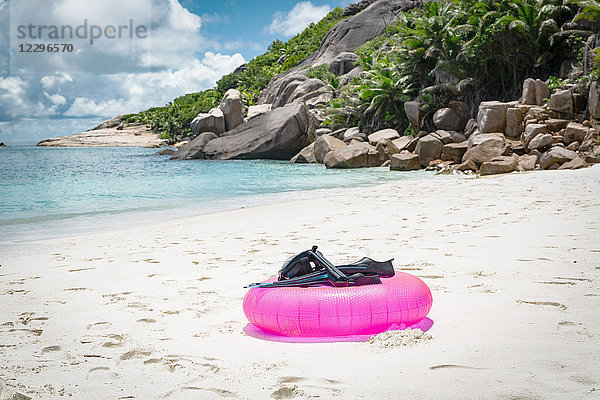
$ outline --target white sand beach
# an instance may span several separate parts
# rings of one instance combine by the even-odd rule
[[[480,178],[449,176],[388,184],[372,188],[333,190],[326,197],[179,219],[171,222],[25,244],[6,249],[0,256],[0,378],[13,390],[36,399],[261,399],[266,398],[423,399],[598,399],[600,390],[600,166],[574,171],[545,171]],[[273,276],[287,257],[316,244],[330,260],[339,263],[369,256],[375,259],[395,258],[395,269],[420,276],[431,288],[435,304],[429,316],[435,323],[425,336],[403,331],[384,341],[328,343],[291,343],[266,341],[244,334],[246,320],[242,309],[243,285]]]

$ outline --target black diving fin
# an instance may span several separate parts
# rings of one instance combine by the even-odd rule
[[[288,259],[279,272],[278,281],[267,283],[258,283],[247,286],[248,288],[257,287],[263,288],[280,287],[307,287],[323,285],[330,285],[338,287],[365,285],[381,283],[380,277],[386,278],[393,277],[395,273],[391,260],[380,262],[365,257],[355,263],[335,266],[318,251],[316,245],[312,248]]]

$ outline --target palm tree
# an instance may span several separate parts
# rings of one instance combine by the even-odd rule
[[[398,124],[403,117],[403,103],[410,100],[414,92],[410,75],[403,75],[396,65],[391,60],[389,55],[385,55],[374,61],[374,68],[364,73],[357,88],[357,92],[360,99],[366,107],[362,114],[363,125],[368,129],[374,129],[380,125],[391,124]]]

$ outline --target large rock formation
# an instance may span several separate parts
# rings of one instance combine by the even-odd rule
[[[300,103],[293,103],[256,117],[244,123],[233,130],[227,132],[221,137],[210,141],[203,149],[203,157],[207,159],[273,159],[288,160],[314,140],[315,130],[315,123],[306,106]]]
[[[423,137],[418,141],[415,151],[415,153],[419,155],[421,165],[424,167],[428,166],[431,161],[438,159],[440,159],[442,151],[443,145],[441,141],[430,134]]]
[[[229,131],[236,128],[244,122],[242,96],[238,90],[234,89],[229,89],[225,94],[219,106],[219,108],[224,115],[224,121],[225,127],[224,131]]]
[[[303,81],[309,78],[299,78],[308,67],[325,64],[331,66],[342,53],[353,52],[360,46],[385,32],[386,26],[395,22],[399,11],[407,11],[422,4],[421,0],[378,0],[358,13],[336,24],[325,36],[321,42],[319,49],[295,67],[274,78],[261,93],[258,100],[258,104],[274,104],[274,108],[288,103],[285,94],[291,94],[298,85],[298,79]],[[286,88],[290,85],[296,86],[292,88]],[[344,68],[349,67],[345,63]],[[337,72],[341,71],[338,67]]]
[[[474,145],[469,148],[465,153],[462,160],[464,162],[471,160],[478,165],[482,164],[500,156],[507,155],[510,153],[510,149],[503,136],[490,134],[486,135],[480,133],[481,138],[476,138],[479,140],[473,141]],[[468,140],[471,142],[472,137]]]
[[[550,100],[550,106],[551,110],[564,114],[571,114],[573,111],[573,99],[572,94],[570,90],[561,90],[551,95]]]
[[[458,112],[451,108],[448,107],[437,110],[433,116],[433,121],[437,129],[441,130],[452,131],[462,131],[465,127],[466,121]]]
[[[223,134],[226,130],[225,118],[224,113],[220,108],[213,108],[207,113],[201,113],[191,121],[190,126],[191,129],[194,134],[197,134],[205,132],[211,132],[217,135]]]
[[[574,142],[577,142],[581,144],[584,140],[588,132],[588,128],[582,124],[574,122],[570,122],[567,126],[564,135],[564,141],[566,145],[568,145]]]
[[[480,104],[477,118],[477,122],[480,133],[491,133],[495,132],[504,133],[506,124],[506,117],[507,109],[512,107],[512,103],[504,103],[496,101],[491,101],[489,102],[483,102]]]
[[[200,159],[204,158],[203,151],[205,146],[211,141],[219,137],[215,133],[211,132],[204,132],[191,141],[183,145],[178,148],[175,154],[172,154],[172,159]]]
[[[366,143],[360,143],[356,142],[337,150],[329,152],[325,157],[324,163],[327,168],[337,168],[341,169],[370,167],[379,166],[381,163],[379,153],[373,147]]]
[[[424,103],[417,101],[412,101],[404,103],[404,105],[406,114],[408,118],[409,122],[415,133],[420,131],[422,122],[424,116],[424,112],[421,108]]]
[[[38,143],[37,146],[48,147],[114,147],[127,146],[150,147],[162,147],[166,142],[159,134],[152,132],[148,125],[127,125],[122,122],[116,123],[116,118],[106,121],[89,131],[73,135],[46,139]]]
[[[391,156],[390,163],[390,170],[403,171],[417,170],[421,168],[419,156],[415,154],[409,153],[403,153],[401,154],[395,154]]]
[[[392,140],[398,139],[400,136],[396,130],[392,129],[385,129],[378,131],[369,135],[368,136],[368,141],[372,143],[376,143],[383,139],[387,139]]]
[[[538,79],[536,80],[529,78],[524,81],[523,88],[522,96],[520,100],[521,104],[532,105],[541,105],[544,103],[544,99],[550,98],[550,92],[548,86],[542,81]]]
[[[317,162],[323,163],[326,155],[330,152],[346,147],[346,144],[341,140],[329,135],[323,135],[317,139],[314,145],[314,154]]]
[[[514,171],[518,166],[518,158],[510,156],[500,156],[494,158],[489,161],[482,163],[480,170],[480,176],[508,173]]]
[[[311,144],[302,149],[299,153],[290,160],[291,163],[316,163],[317,161],[314,150],[315,144],[316,143],[311,143]]]
[[[260,104],[262,105],[257,105],[249,106],[248,109],[247,118],[248,120],[257,116],[260,115],[264,114],[272,110],[272,105],[270,104]]]
[[[332,73],[337,76],[345,75],[346,74],[354,69],[359,58],[355,53],[349,52],[342,52],[332,60],[329,70]]]
[[[543,169],[549,169],[556,165],[556,169],[561,165],[578,157],[576,152],[566,149],[562,147],[557,146],[550,149],[550,150],[543,154],[540,160],[540,164]]]

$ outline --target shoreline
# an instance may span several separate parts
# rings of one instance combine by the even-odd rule
[[[45,232],[60,229],[68,231],[61,233],[53,233],[51,237],[46,235],[36,238],[20,238],[5,242],[0,242],[0,251],[7,253],[12,250],[18,252],[25,248],[33,247],[45,243],[51,243],[73,237],[86,237],[118,233],[123,234],[143,228],[170,228],[188,221],[196,222],[204,217],[211,216],[226,215],[231,212],[256,209],[267,207],[322,200],[334,193],[339,196],[355,195],[363,189],[385,190],[389,186],[403,182],[407,183],[422,179],[430,182],[436,179],[433,171],[398,172],[406,176],[397,181],[336,188],[323,188],[307,190],[297,190],[274,193],[264,193],[219,200],[220,206],[216,206],[203,210],[193,210],[195,214],[191,216],[187,215],[190,211],[190,204],[183,205],[168,209],[150,209],[142,211],[112,212],[97,213],[65,219],[47,221],[58,225],[43,228]],[[5,227],[26,228],[31,223],[0,225]],[[475,179],[471,175],[458,175],[451,178],[458,179]],[[98,222],[107,223],[104,227],[97,228]],[[438,179],[447,179],[449,176],[437,176]],[[406,174],[422,176],[407,178]],[[136,224],[135,228],[128,227],[132,222]],[[87,219],[86,223],[82,223],[81,218]],[[40,222],[32,222],[32,226]],[[428,177],[424,174],[433,175]]]
[[[547,171],[469,179],[444,176],[446,184],[436,184],[430,179],[389,183],[369,188],[352,188],[323,197],[208,214],[151,225],[30,243],[26,253],[0,260],[1,315],[0,378],[19,392],[35,398],[56,399],[68,396],[158,398],[282,398],[318,396],[325,398],[392,398],[403,392],[407,398],[503,398],[525,396],[553,399],[592,398],[600,387],[592,372],[600,367],[599,352],[600,258],[597,236],[600,226],[600,166],[581,170]],[[431,288],[434,300],[430,317],[435,323],[424,339],[409,338],[388,348],[377,343],[282,343],[263,341],[244,334],[245,320],[241,307],[245,284],[274,276],[285,258],[315,244],[334,262],[352,261],[366,255],[376,259],[395,257],[395,269],[421,277]]]

